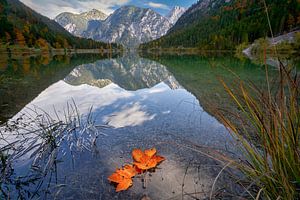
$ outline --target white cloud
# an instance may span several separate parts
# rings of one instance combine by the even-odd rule
[[[21,0],[22,2],[28,6],[41,14],[46,16],[52,19],[56,17],[59,14],[63,12],[81,13],[82,12],[88,11],[92,9],[97,9],[107,14],[111,14],[113,11],[113,7],[116,6],[120,6],[125,4],[129,2],[131,0]]]
[[[147,5],[153,8],[156,8],[168,10],[170,9],[169,6],[168,6],[165,4],[158,3],[152,2],[148,2]]]

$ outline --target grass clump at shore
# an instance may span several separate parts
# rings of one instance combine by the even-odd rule
[[[82,152],[94,152],[96,148],[96,144],[98,137],[106,135],[101,131],[109,126],[105,125],[96,125],[96,120],[91,106],[88,113],[80,114],[77,106],[73,100],[62,110],[63,114],[59,116],[59,112],[55,109],[49,113],[37,107],[27,107],[17,119],[12,119],[5,124],[0,126],[0,199],[34,199],[38,197],[45,199],[50,190],[50,186],[57,184],[58,163],[70,161],[73,168],[75,164],[75,157]],[[21,167],[25,168],[21,173],[16,171]]]
[[[249,185],[248,192],[255,199],[262,197],[266,199],[296,199],[300,198],[300,123],[299,92],[299,78],[296,71],[287,68],[281,64],[279,70],[279,78],[277,83],[278,87],[271,90],[270,82],[267,78],[267,83],[268,88],[267,92],[259,89],[253,84],[249,84],[241,81],[237,87],[233,88],[229,88],[225,82],[222,82],[226,90],[241,111],[237,118],[243,121],[244,126],[239,128],[235,126],[233,121],[221,115],[222,121],[230,130],[233,136],[240,142],[245,159],[243,162],[238,163],[238,167],[246,176],[249,180]],[[250,135],[248,131],[250,126],[253,130]],[[267,77],[268,73],[266,69]]]

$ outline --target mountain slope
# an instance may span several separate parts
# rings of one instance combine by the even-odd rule
[[[109,42],[113,42],[120,43],[126,46],[135,46],[143,42],[147,42],[160,37],[167,33],[171,26],[171,24],[166,18],[155,12],[150,9],[146,9],[130,6],[125,6],[117,10],[103,22],[99,22],[95,26],[95,22],[91,22],[87,30],[83,36],[86,37],[101,41]]]
[[[58,24],[54,21],[37,13],[31,9],[26,6],[18,0],[0,0],[0,27],[1,25],[0,34],[0,42],[8,44],[16,44],[20,46],[24,46],[42,48],[48,48],[51,46],[57,48],[106,48],[107,44],[90,40],[75,37],[68,32]],[[117,45],[113,44],[112,47],[117,47]]]
[[[204,49],[234,49],[236,45],[245,42],[251,42],[261,37],[270,36],[270,31],[263,1],[255,0],[248,1],[246,0],[200,0],[188,9],[171,29],[166,36],[147,44],[141,45],[142,49],[161,47],[194,47]],[[274,35],[276,35],[300,26],[300,2],[297,0],[266,0],[266,2]]]
[[[158,38],[166,34],[169,29],[174,25],[180,16],[184,13],[185,9],[180,7],[176,7],[165,17],[149,9],[140,8],[132,6],[125,6],[118,9],[111,15],[104,20],[104,17],[100,19],[91,18],[87,19],[83,13],[78,15],[70,13],[63,13],[57,16],[55,20],[68,31],[74,35],[87,38],[91,38],[95,40],[107,42],[114,42],[122,44],[129,47],[137,46],[141,43],[148,42]]]
[[[62,13],[58,15],[55,19],[55,21],[61,25],[63,27],[69,32],[76,36],[81,36],[88,26],[88,22],[92,20],[105,20],[107,17],[107,15],[98,10],[94,9],[93,10],[79,14],[75,14],[67,12]]]
[[[184,13],[186,10],[185,8],[177,6],[175,6],[166,17],[169,21],[171,24],[175,24],[178,20]]]

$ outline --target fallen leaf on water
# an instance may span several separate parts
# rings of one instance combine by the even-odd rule
[[[134,160],[139,162],[142,158],[144,156],[144,152],[142,150],[138,149],[134,149],[132,152],[132,156]]]
[[[116,188],[116,192],[118,192],[126,190],[131,186],[133,185],[132,179],[124,179],[124,181],[120,182],[117,186]]]
[[[155,155],[157,152],[155,148],[150,149],[144,151],[144,152],[147,156],[151,157]]]
[[[112,182],[117,183],[116,192],[121,192],[119,191],[127,190],[133,184],[132,179],[136,174],[137,173],[134,167],[135,166],[129,165],[125,165],[123,169],[117,169],[115,173],[113,173],[109,178],[108,176],[108,180]]]
[[[134,163],[134,164],[138,169],[143,170],[148,170],[154,168],[160,163],[165,160],[165,158],[161,156],[156,155],[157,152],[155,148],[151,149],[149,149],[144,151],[144,153],[142,150],[138,149],[133,150],[132,155],[133,158],[135,162]]]
[[[132,179],[136,174],[140,174],[147,170],[154,168],[163,161],[166,159],[162,156],[156,155],[157,151],[155,148],[151,148],[153,149],[148,149],[144,151],[140,149],[134,149],[132,153],[132,156],[134,160],[134,164],[132,165],[126,165],[121,169],[117,169],[112,175],[108,177],[108,180],[112,182],[117,184],[116,191],[117,192],[121,192],[119,191],[127,190],[131,185],[132,187],[133,183]]]
[[[115,172],[122,176],[126,178],[131,178],[135,176],[137,172],[136,171],[134,167],[135,166],[129,165],[125,165],[123,169],[119,169]]]

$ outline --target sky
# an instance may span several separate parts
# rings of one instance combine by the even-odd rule
[[[145,8],[150,8],[163,15],[165,15],[175,6],[179,6],[187,8],[198,0],[20,0],[25,4],[39,13],[48,17],[52,19],[59,14],[63,12],[79,13],[88,11],[92,9],[97,9],[109,15],[115,10],[120,7],[126,5],[132,5]]]

